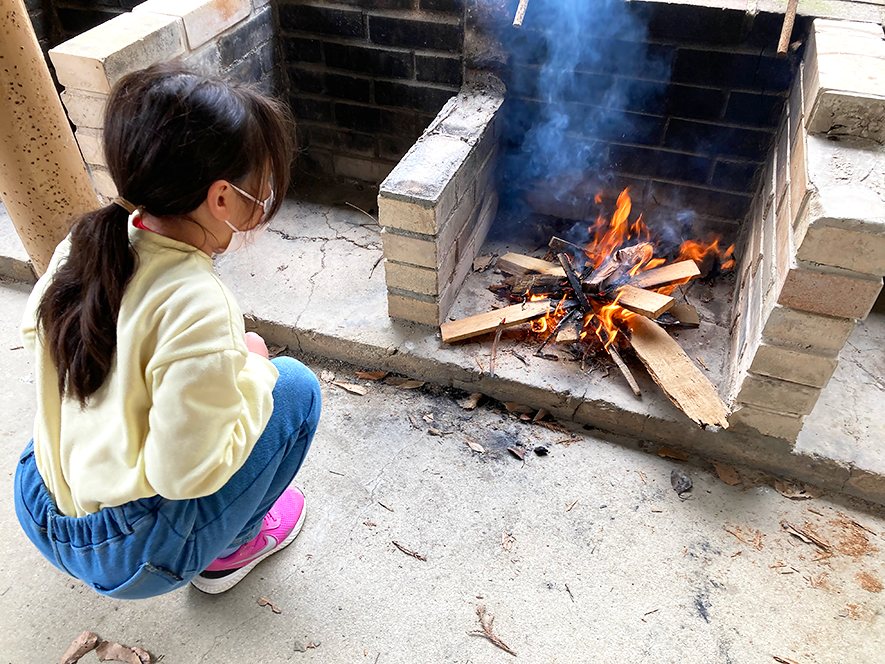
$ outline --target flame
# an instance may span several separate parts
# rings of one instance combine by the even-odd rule
[[[621,296],[620,293],[612,303],[602,306],[596,313],[596,319],[598,322],[594,330],[606,350],[615,342],[620,332],[617,322],[628,320],[633,314],[618,304]]]
[[[548,316],[544,316],[544,317],[536,319],[531,322],[531,327],[533,332],[538,333],[543,333],[547,331],[548,325],[548,321],[547,323]]]
[[[722,252],[719,247],[719,237],[704,241],[686,240],[680,247],[680,252],[677,260],[683,260],[690,259],[694,260],[698,263],[703,263],[709,254],[716,258],[720,261],[720,269],[724,270],[728,270],[733,268],[735,264],[733,257],[734,247],[734,243]]]

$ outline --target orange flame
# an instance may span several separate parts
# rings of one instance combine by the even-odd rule
[[[533,332],[538,333],[543,333],[547,331],[548,325],[547,320],[548,316],[544,316],[544,317],[536,319],[531,322],[531,327]]]
[[[682,243],[679,255],[677,260],[682,260],[691,259],[700,264],[710,255],[716,258],[720,261],[720,269],[724,270],[728,270],[733,268],[735,264],[733,257],[734,247],[734,243],[722,252],[719,247],[719,237],[704,241],[700,241],[688,240]]]

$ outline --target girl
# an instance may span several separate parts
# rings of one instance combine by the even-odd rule
[[[24,345],[36,356],[37,413],[34,435],[20,459],[14,483],[17,516],[28,537],[55,566],[108,596],[132,599],[157,595],[190,583],[206,593],[221,593],[239,582],[257,563],[292,542],[304,522],[304,496],[289,484],[301,466],[319,421],[320,397],[317,379],[305,366],[290,357],[269,361],[267,349],[259,335],[244,333],[244,319],[233,296],[212,271],[212,255],[235,251],[254,239],[280,207],[290,179],[292,120],[280,105],[247,88],[197,76],[170,64],[128,74],[113,88],[106,110],[104,138],[107,165],[120,196],[113,204],[82,216],[62,243],[30,297],[23,322]]]

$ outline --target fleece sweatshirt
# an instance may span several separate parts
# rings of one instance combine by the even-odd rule
[[[279,373],[269,360],[247,350],[243,316],[232,294],[214,272],[211,259],[197,248],[133,226],[128,233],[137,255],[137,268],[123,295],[117,326],[117,344],[110,375],[82,409],[76,399],[60,398],[56,369],[34,317],[43,291],[70,249],[69,237],[58,246],[49,267],[30,295],[22,325],[23,344],[35,357],[37,410],[33,436],[37,467],[61,514],[80,516],[156,494],[173,501],[214,494],[243,465],[270,418],[273,407],[272,391]]]

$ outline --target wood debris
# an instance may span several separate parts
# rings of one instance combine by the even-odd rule
[[[59,664],[74,664],[80,660],[83,656],[95,649],[98,645],[100,640],[97,635],[87,630],[81,633],[71,644],[62,656],[60,660]]]
[[[481,605],[477,607],[476,612],[481,626],[481,630],[474,630],[467,633],[473,635],[484,637],[496,646],[514,656],[518,654],[508,646],[494,633],[493,628],[494,617],[487,614],[485,605]]]
[[[385,384],[401,389],[415,389],[423,386],[426,382],[395,376],[389,376],[384,379]]]
[[[741,484],[741,478],[737,470],[731,466],[720,461],[713,460],[712,463],[720,480],[731,486],[736,486]]]
[[[523,26],[522,25],[527,8],[529,0],[520,0],[517,9],[514,19],[513,26],[518,28]]]
[[[723,530],[731,534],[740,541],[751,546],[757,550],[762,550],[763,546],[763,533],[759,530],[755,530],[751,529],[747,531],[743,531],[740,527],[736,526],[732,528],[723,525]]]
[[[696,309],[693,305],[687,304],[676,303],[666,312],[674,317],[678,322],[687,327],[698,327],[700,324],[700,319]]]
[[[629,283],[635,287],[647,289],[685,282],[700,275],[700,271],[695,261],[689,259],[645,271],[632,278]]]
[[[478,443],[468,438],[466,441],[467,446],[474,451],[481,453],[485,453],[484,447]]]
[[[258,597],[257,600],[257,604],[262,607],[269,606],[274,614],[282,614],[282,609],[280,608],[269,599],[265,597]]]
[[[551,303],[547,299],[521,304],[517,304],[454,321],[445,322],[440,326],[443,343],[450,343],[495,331],[499,325],[503,322],[504,327],[510,327],[547,315]]]
[[[560,278],[564,278],[566,276],[562,267],[556,264],[521,254],[511,253],[507,253],[499,258],[496,264],[497,269],[517,276],[531,273],[535,274],[548,275]]]
[[[781,521],[780,525],[786,532],[800,539],[806,543],[814,544],[825,551],[830,551],[832,547],[829,543],[823,540],[810,530],[810,525],[806,524],[805,528],[799,528],[785,521]]]
[[[356,395],[363,396],[368,393],[368,389],[365,387],[360,385],[342,382],[343,381],[332,381],[331,384],[340,388],[348,392]]]
[[[383,379],[388,376],[389,372],[385,371],[356,371],[355,373],[358,378],[366,380],[374,381],[378,381]]]
[[[657,452],[659,457],[665,458],[669,458],[678,460],[683,461],[687,461],[690,456],[680,451],[675,450],[666,446],[660,446]]]
[[[501,540],[501,545],[504,550],[508,552],[512,550],[513,545],[516,541],[512,534],[502,531]]]
[[[793,500],[803,500],[817,498],[824,494],[823,490],[808,484],[794,481],[787,479],[775,479],[773,485],[776,491],[782,495]]]
[[[628,284],[620,288],[618,292],[620,296],[616,302],[624,308],[651,318],[656,318],[673,307],[675,303],[674,297],[664,295],[633,286]]]
[[[458,400],[457,403],[462,409],[468,410],[472,410],[476,408],[480,402],[484,395],[481,393],[471,393],[468,397]]]
[[[506,318],[502,318],[497,327],[495,334],[491,352],[490,361],[489,376],[493,378],[495,374],[495,362],[499,344],[506,322]]]
[[[859,572],[855,575],[855,579],[863,590],[873,593],[880,593],[883,589],[883,585],[881,581],[867,572]]]
[[[127,647],[117,643],[103,641],[94,649],[100,661],[110,661],[123,662],[127,664],[150,664],[151,660],[151,656],[143,649],[136,647]]]
[[[800,664],[794,660],[788,658],[784,658],[777,656],[773,656],[773,659],[777,662],[781,664]]]
[[[417,559],[422,561],[426,561],[426,558],[415,551],[407,548],[402,545],[396,541],[391,542],[401,551],[407,555],[411,556]]]
[[[566,511],[569,512],[574,508],[577,503],[578,503],[579,499],[577,499],[567,507]]]
[[[476,272],[482,272],[488,269],[491,265],[494,260],[495,256],[491,254],[487,254],[476,257],[473,262],[473,270]]]
[[[525,449],[521,447],[512,446],[508,446],[507,449],[512,455],[521,461],[524,461],[525,453]]]

